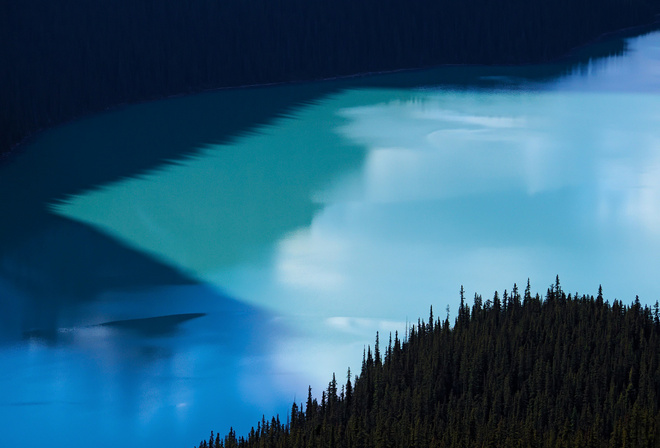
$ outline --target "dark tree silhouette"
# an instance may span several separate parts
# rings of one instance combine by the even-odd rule
[[[366,350],[360,374],[352,383],[349,372],[345,389],[348,393],[337,395],[337,384],[334,375],[319,404],[309,391],[306,408],[293,405],[288,424],[282,424],[279,419],[265,420],[245,438],[236,439],[234,432],[211,445],[204,441],[198,446],[215,448],[232,446],[247,447],[463,447],[467,446],[570,447],[660,447],[660,324],[657,301],[653,308],[642,306],[638,298],[628,307],[616,299],[612,305],[602,299],[601,287],[597,297],[564,293],[558,279],[547,290],[545,299],[530,294],[529,281],[521,303],[515,284],[506,307],[487,303],[483,306],[477,294],[471,311],[463,304],[452,328],[447,321],[420,322],[410,329],[405,342],[396,335],[390,341],[381,361],[377,335],[375,351]]]

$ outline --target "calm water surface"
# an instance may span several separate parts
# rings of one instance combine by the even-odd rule
[[[531,281],[533,290],[543,292],[558,273],[566,290],[593,293],[602,284],[607,298],[630,302],[637,295],[648,305],[660,298],[660,108],[660,32],[616,40],[583,49],[568,60],[551,65],[510,68],[457,67],[332,82],[217,92],[133,106],[65,125],[41,135],[11,163],[0,167],[0,401],[0,446],[115,447],[157,442],[165,446],[192,446],[212,430],[246,432],[262,415],[285,414],[293,400],[305,401],[309,383],[318,396],[334,372],[343,379],[348,365],[358,372],[364,346],[415,321],[433,305],[437,316],[457,308],[459,286],[486,296]]]

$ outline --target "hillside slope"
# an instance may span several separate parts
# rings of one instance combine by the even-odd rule
[[[363,359],[360,375],[347,381],[340,391],[334,375],[319,403],[310,393],[306,404],[294,404],[285,424],[278,417],[263,421],[246,437],[239,437],[233,432],[222,438],[218,435],[200,443],[200,448],[239,447],[463,447],[468,446],[549,447],[660,447],[660,315],[657,301],[654,307],[642,307],[637,300],[629,307],[616,300],[610,305],[599,292],[597,297],[563,293],[558,281],[548,289],[545,299],[530,294],[529,286],[521,296],[516,288],[485,301],[477,295],[471,308],[463,302],[453,328],[447,320],[434,320],[432,313],[427,324],[422,321],[401,341],[397,335],[390,339],[381,357],[378,337],[373,351],[369,348]]]

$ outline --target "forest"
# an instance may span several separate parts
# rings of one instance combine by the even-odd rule
[[[233,428],[224,436],[212,433],[210,438],[201,441],[197,448],[272,447],[572,447],[660,447],[660,315],[658,302],[652,307],[640,305],[639,297],[629,306],[616,299],[612,304],[605,300],[600,287],[597,296],[564,293],[557,277],[543,298],[531,294],[529,283],[521,295],[517,286],[487,300],[476,294],[471,307],[467,304],[461,286],[461,304],[452,326],[448,318],[434,318],[432,307],[427,323],[421,320],[401,338],[396,332],[382,348],[377,333],[374,347],[365,350],[359,375],[352,377],[349,369],[345,383],[340,387],[334,375],[318,401],[309,389],[306,403],[293,403],[285,422],[278,416],[269,419],[263,418],[247,436],[237,436]]]
[[[0,2],[0,157],[37,131],[84,115],[124,104],[216,88],[296,81],[447,64],[515,64],[543,61],[556,57],[607,32],[653,22],[660,9],[659,0],[242,0],[25,0]]]

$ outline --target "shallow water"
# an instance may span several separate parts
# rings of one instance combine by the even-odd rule
[[[459,287],[486,297],[531,279],[532,289],[542,293],[558,274],[566,290],[594,294],[601,283],[608,299],[654,303],[660,296],[655,276],[660,264],[660,45],[659,33],[598,44],[553,65],[520,67],[455,67],[329,82],[217,92],[132,106],[54,129],[38,137],[13,163],[0,167],[0,203],[6,212],[0,222],[0,393],[1,445],[38,445],[45,433],[53,446],[137,446],[149,440],[169,446],[192,446],[212,430],[244,433],[264,415],[285,414],[292,401],[304,401],[310,383],[318,396],[335,371],[342,380],[349,365],[357,373],[363,348],[381,331],[381,340],[434,308],[436,316],[457,309]]]

